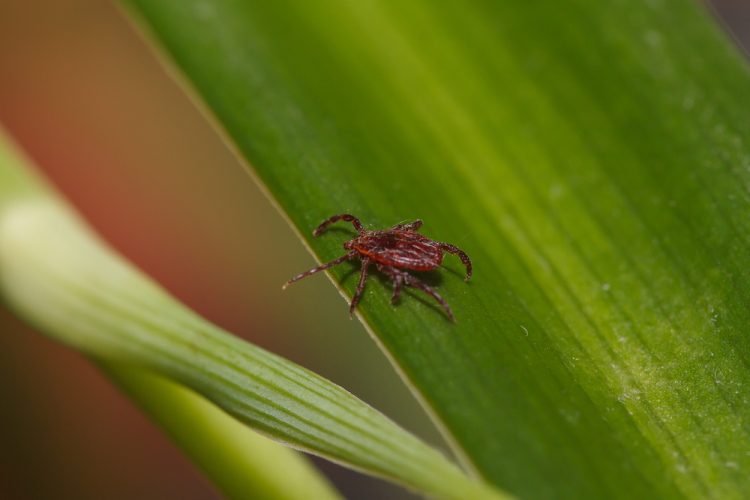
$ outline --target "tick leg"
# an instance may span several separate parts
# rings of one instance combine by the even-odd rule
[[[455,318],[450,307],[444,299],[432,288],[413,276],[409,275],[406,281],[406,285],[419,289],[433,297],[444,309],[450,321],[455,322]]]
[[[423,222],[420,218],[412,222],[403,224],[398,224],[392,227],[392,229],[411,231],[417,231],[423,224]]]
[[[351,252],[334,260],[311,269],[296,276],[291,279],[283,285],[282,289],[284,289],[291,284],[304,278],[311,275],[327,269],[339,264],[347,260],[354,258],[358,254],[355,252]]]
[[[404,281],[403,277],[400,275],[393,275],[393,292],[391,300],[391,304],[394,305],[396,304],[399,298],[400,294]]]
[[[444,299],[431,287],[427,285],[414,276],[406,272],[390,267],[378,265],[380,271],[394,279],[394,297],[397,297],[402,285],[404,285],[419,289],[431,296],[442,306],[450,320],[455,323],[455,318],[450,307]]]
[[[363,293],[368,274],[368,270],[370,263],[370,259],[366,257],[362,257],[362,263],[360,279],[355,293],[352,299],[349,310],[351,316],[356,307],[360,300]]]
[[[340,220],[343,220],[352,223],[354,227],[360,234],[364,232],[364,229],[359,219],[349,214],[339,214],[331,217],[322,222],[313,232],[313,235],[316,237],[320,235],[328,226]]]
[[[467,281],[471,278],[472,274],[472,264],[470,259],[468,255],[463,251],[457,247],[451,244],[445,243],[438,243],[441,249],[447,252],[458,256],[466,268],[466,274],[465,281]]]

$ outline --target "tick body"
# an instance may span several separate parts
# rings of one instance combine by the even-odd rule
[[[313,235],[317,237],[330,225],[341,220],[350,222],[359,233],[357,237],[344,243],[344,247],[348,252],[344,255],[332,261],[295,276],[285,284],[284,288],[299,280],[349,260],[361,259],[361,271],[358,286],[350,305],[351,315],[362,296],[370,267],[374,265],[381,272],[391,278],[393,285],[392,303],[396,303],[403,287],[408,286],[419,289],[434,298],[442,307],[451,321],[455,320],[452,312],[446,301],[432,288],[407,271],[428,271],[436,269],[442,264],[444,251],[458,256],[466,268],[466,282],[470,279],[472,272],[471,260],[466,253],[453,245],[432,240],[418,233],[422,220],[396,225],[386,230],[365,230],[358,218],[348,214],[340,214],[331,217],[323,222],[314,230]]]

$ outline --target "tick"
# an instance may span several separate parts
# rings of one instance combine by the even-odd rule
[[[452,311],[446,301],[432,288],[407,271],[432,271],[442,264],[444,251],[458,256],[466,268],[465,282],[469,280],[472,274],[472,263],[467,254],[453,245],[432,240],[418,233],[422,220],[399,224],[385,230],[368,230],[364,228],[359,219],[349,214],[339,214],[331,217],[323,222],[312,232],[316,238],[330,225],[341,220],[350,222],[359,233],[357,237],[344,243],[343,247],[348,251],[345,255],[295,276],[286,283],[283,288],[306,277],[350,260],[359,258],[361,262],[361,272],[358,285],[349,309],[351,315],[359,302],[363,293],[370,266],[374,264],[379,271],[392,279],[393,285],[392,304],[396,303],[403,287],[408,286],[421,290],[435,299],[442,307],[451,321],[455,321]]]

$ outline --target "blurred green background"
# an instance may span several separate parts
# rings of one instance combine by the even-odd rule
[[[154,55],[113,3],[93,0],[1,0],[0,5],[0,122],[95,228],[121,252],[196,311],[227,330],[293,360],[341,384],[413,432],[440,446],[438,435],[358,322],[349,320],[346,305],[326,278],[309,279],[281,294],[281,283],[314,264],[311,257],[188,97],[159,64]],[[217,498],[217,492],[171,444],[80,355],[31,332],[0,307],[0,329],[3,341],[0,357],[0,498]],[[348,498],[409,498],[400,489],[321,461],[315,460]],[[708,8],[722,18],[740,43],[750,47],[750,3],[745,0],[715,0]]]

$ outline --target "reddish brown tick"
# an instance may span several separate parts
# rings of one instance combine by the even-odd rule
[[[361,272],[359,282],[350,306],[350,315],[354,311],[363,293],[370,265],[374,263],[379,271],[390,277],[393,283],[392,305],[397,301],[403,286],[409,286],[419,289],[433,297],[443,308],[451,321],[455,321],[453,313],[447,303],[435,290],[404,270],[421,271],[434,270],[442,264],[444,251],[458,256],[466,268],[466,282],[470,279],[472,272],[471,260],[466,253],[453,245],[431,240],[417,232],[424,222],[420,220],[399,224],[384,230],[366,230],[358,218],[348,214],[339,214],[331,217],[323,222],[312,232],[316,238],[330,225],[340,220],[351,222],[360,235],[343,244],[348,253],[325,264],[313,268],[290,279],[283,288],[301,279],[349,260],[359,257],[361,261]]]

